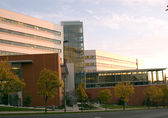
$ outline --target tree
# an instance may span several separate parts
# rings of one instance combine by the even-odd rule
[[[162,91],[163,94],[162,99],[162,105],[166,106],[167,104],[168,106],[168,87],[165,85],[160,85],[159,87]]]
[[[31,105],[32,101],[32,97],[29,95],[27,95],[23,102],[23,105],[27,107],[29,107]]]
[[[81,102],[82,107],[81,110],[82,112],[83,108],[83,104],[87,101],[88,97],[85,91],[85,85],[86,84],[82,83],[78,85],[77,92],[77,99],[80,103]]]
[[[11,64],[9,62],[5,61],[1,61],[0,64],[0,90],[1,94],[5,95],[6,93],[9,96],[10,93],[14,93],[20,91],[25,85],[24,80],[19,78],[16,74],[12,72]]]
[[[134,87],[130,85],[130,82],[125,82],[127,83],[119,83],[114,87],[115,95],[116,97],[121,99],[123,102],[123,110],[125,110],[125,104],[129,101],[129,97],[133,94],[134,94]]]
[[[108,101],[112,98],[112,95],[109,89],[103,89],[105,90],[101,90],[99,94],[99,97],[98,97],[101,103],[105,104],[106,105]]]
[[[46,69],[43,69],[40,73],[39,79],[37,83],[38,89],[38,94],[44,97],[44,102],[45,110],[45,114],[47,111],[47,102],[48,98],[52,98],[57,94],[58,88],[62,86],[63,84],[61,80],[59,80],[59,76],[57,72],[51,70],[44,68]]]
[[[148,98],[151,103],[150,102],[149,106],[152,104],[150,103],[155,104],[157,106],[159,102],[161,102],[163,97],[163,93],[162,89],[158,86],[151,86],[147,88],[146,88],[144,92],[144,93],[146,97],[147,98]]]

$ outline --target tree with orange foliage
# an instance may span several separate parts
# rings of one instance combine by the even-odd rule
[[[125,82],[127,83],[118,83],[114,88],[115,95],[116,97],[121,99],[124,103],[123,104],[123,110],[125,110],[125,102],[126,104],[129,100],[129,98],[133,93],[134,95],[134,87],[130,85],[130,82]]]
[[[63,84],[63,83],[60,79],[59,81],[59,77],[58,73],[49,69],[44,69],[40,72],[40,76],[37,84],[38,86],[38,94],[43,96],[44,98],[45,114],[47,111],[47,104],[48,98],[52,98],[57,94],[58,88],[62,86]]]
[[[107,102],[112,98],[112,96],[111,91],[108,89],[104,89],[100,91],[99,96],[100,97],[98,97],[101,103],[105,104],[105,109],[106,107]]]
[[[168,87],[165,85],[161,85],[158,87],[162,90],[163,94],[162,99],[162,104],[163,106],[167,106],[168,104]]]
[[[152,103],[156,105],[157,107],[158,103],[160,103],[161,102],[164,94],[163,93],[162,89],[158,86],[153,85],[145,89],[144,93],[147,99],[148,98],[150,102],[151,103]],[[150,107],[151,104],[150,103],[148,107]]]
[[[1,61],[0,64],[0,91],[2,95],[6,95],[5,94],[9,96],[9,94],[14,93],[20,91],[21,91],[21,90],[25,85],[24,80],[19,78],[14,72],[12,72],[11,64],[9,62],[5,61]],[[9,105],[9,101],[8,99],[8,103]]]
[[[78,85],[77,92],[77,99],[80,103],[81,102],[82,107],[81,110],[82,111],[83,110],[83,106],[86,101],[87,101],[88,97],[85,90],[85,83],[82,83]]]

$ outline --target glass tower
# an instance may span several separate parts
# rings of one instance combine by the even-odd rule
[[[64,59],[65,59],[67,63],[73,63],[74,65],[74,74],[75,84],[75,88],[77,88],[79,84],[85,80],[84,68],[84,48],[83,27],[83,23],[79,21],[64,21],[66,22],[61,22],[62,25],[64,30]]]

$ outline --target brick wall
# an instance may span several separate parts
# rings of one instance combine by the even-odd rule
[[[145,98],[144,93],[145,89],[151,85],[147,85],[149,86],[134,86],[134,89],[135,93],[131,96],[129,100],[128,105],[142,105]],[[114,92],[114,87],[110,87],[112,88],[92,88],[86,89],[86,92],[89,98],[96,100],[98,99],[99,93],[100,91],[104,89],[108,89],[110,90],[112,94],[112,99],[108,102],[111,103],[118,104],[119,100],[119,99],[115,97]]]
[[[34,54],[32,55],[25,55],[7,56],[0,56],[0,60],[4,60],[5,59],[9,61],[29,60],[32,60],[32,63],[22,63],[22,76],[26,84],[24,88],[23,89],[23,98],[24,98],[28,95],[30,95],[32,98],[32,106],[43,106],[44,102],[44,98],[43,97],[38,95],[37,92],[37,80],[39,79],[40,71],[45,68],[47,68],[58,72],[59,74],[59,79],[61,79],[61,75],[60,58],[58,55],[59,54]],[[57,90],[57,95],[53,98],[52,99],[48,99],[48,101],[47,105],[53,105],[60,106],[62,103],[62,90],[60,87],[58,91]]]

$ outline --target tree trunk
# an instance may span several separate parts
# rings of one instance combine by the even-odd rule
[[[125,101],[123,104],[123,111],[125,111]]]
[[[8,106],[10,106],[9,99],[10,95],[9,97],[9,92],[8,95]]]
[[[81,112],[83,112],[83,101],[80,103],[82,103],[81,106]]]
[[[105,112],[107,109],[107,103],[105,103]]]
[[[45,96],[45,102],[44,100],[45,108],[45,113],[47,113],[47,104],[48,96]]]

